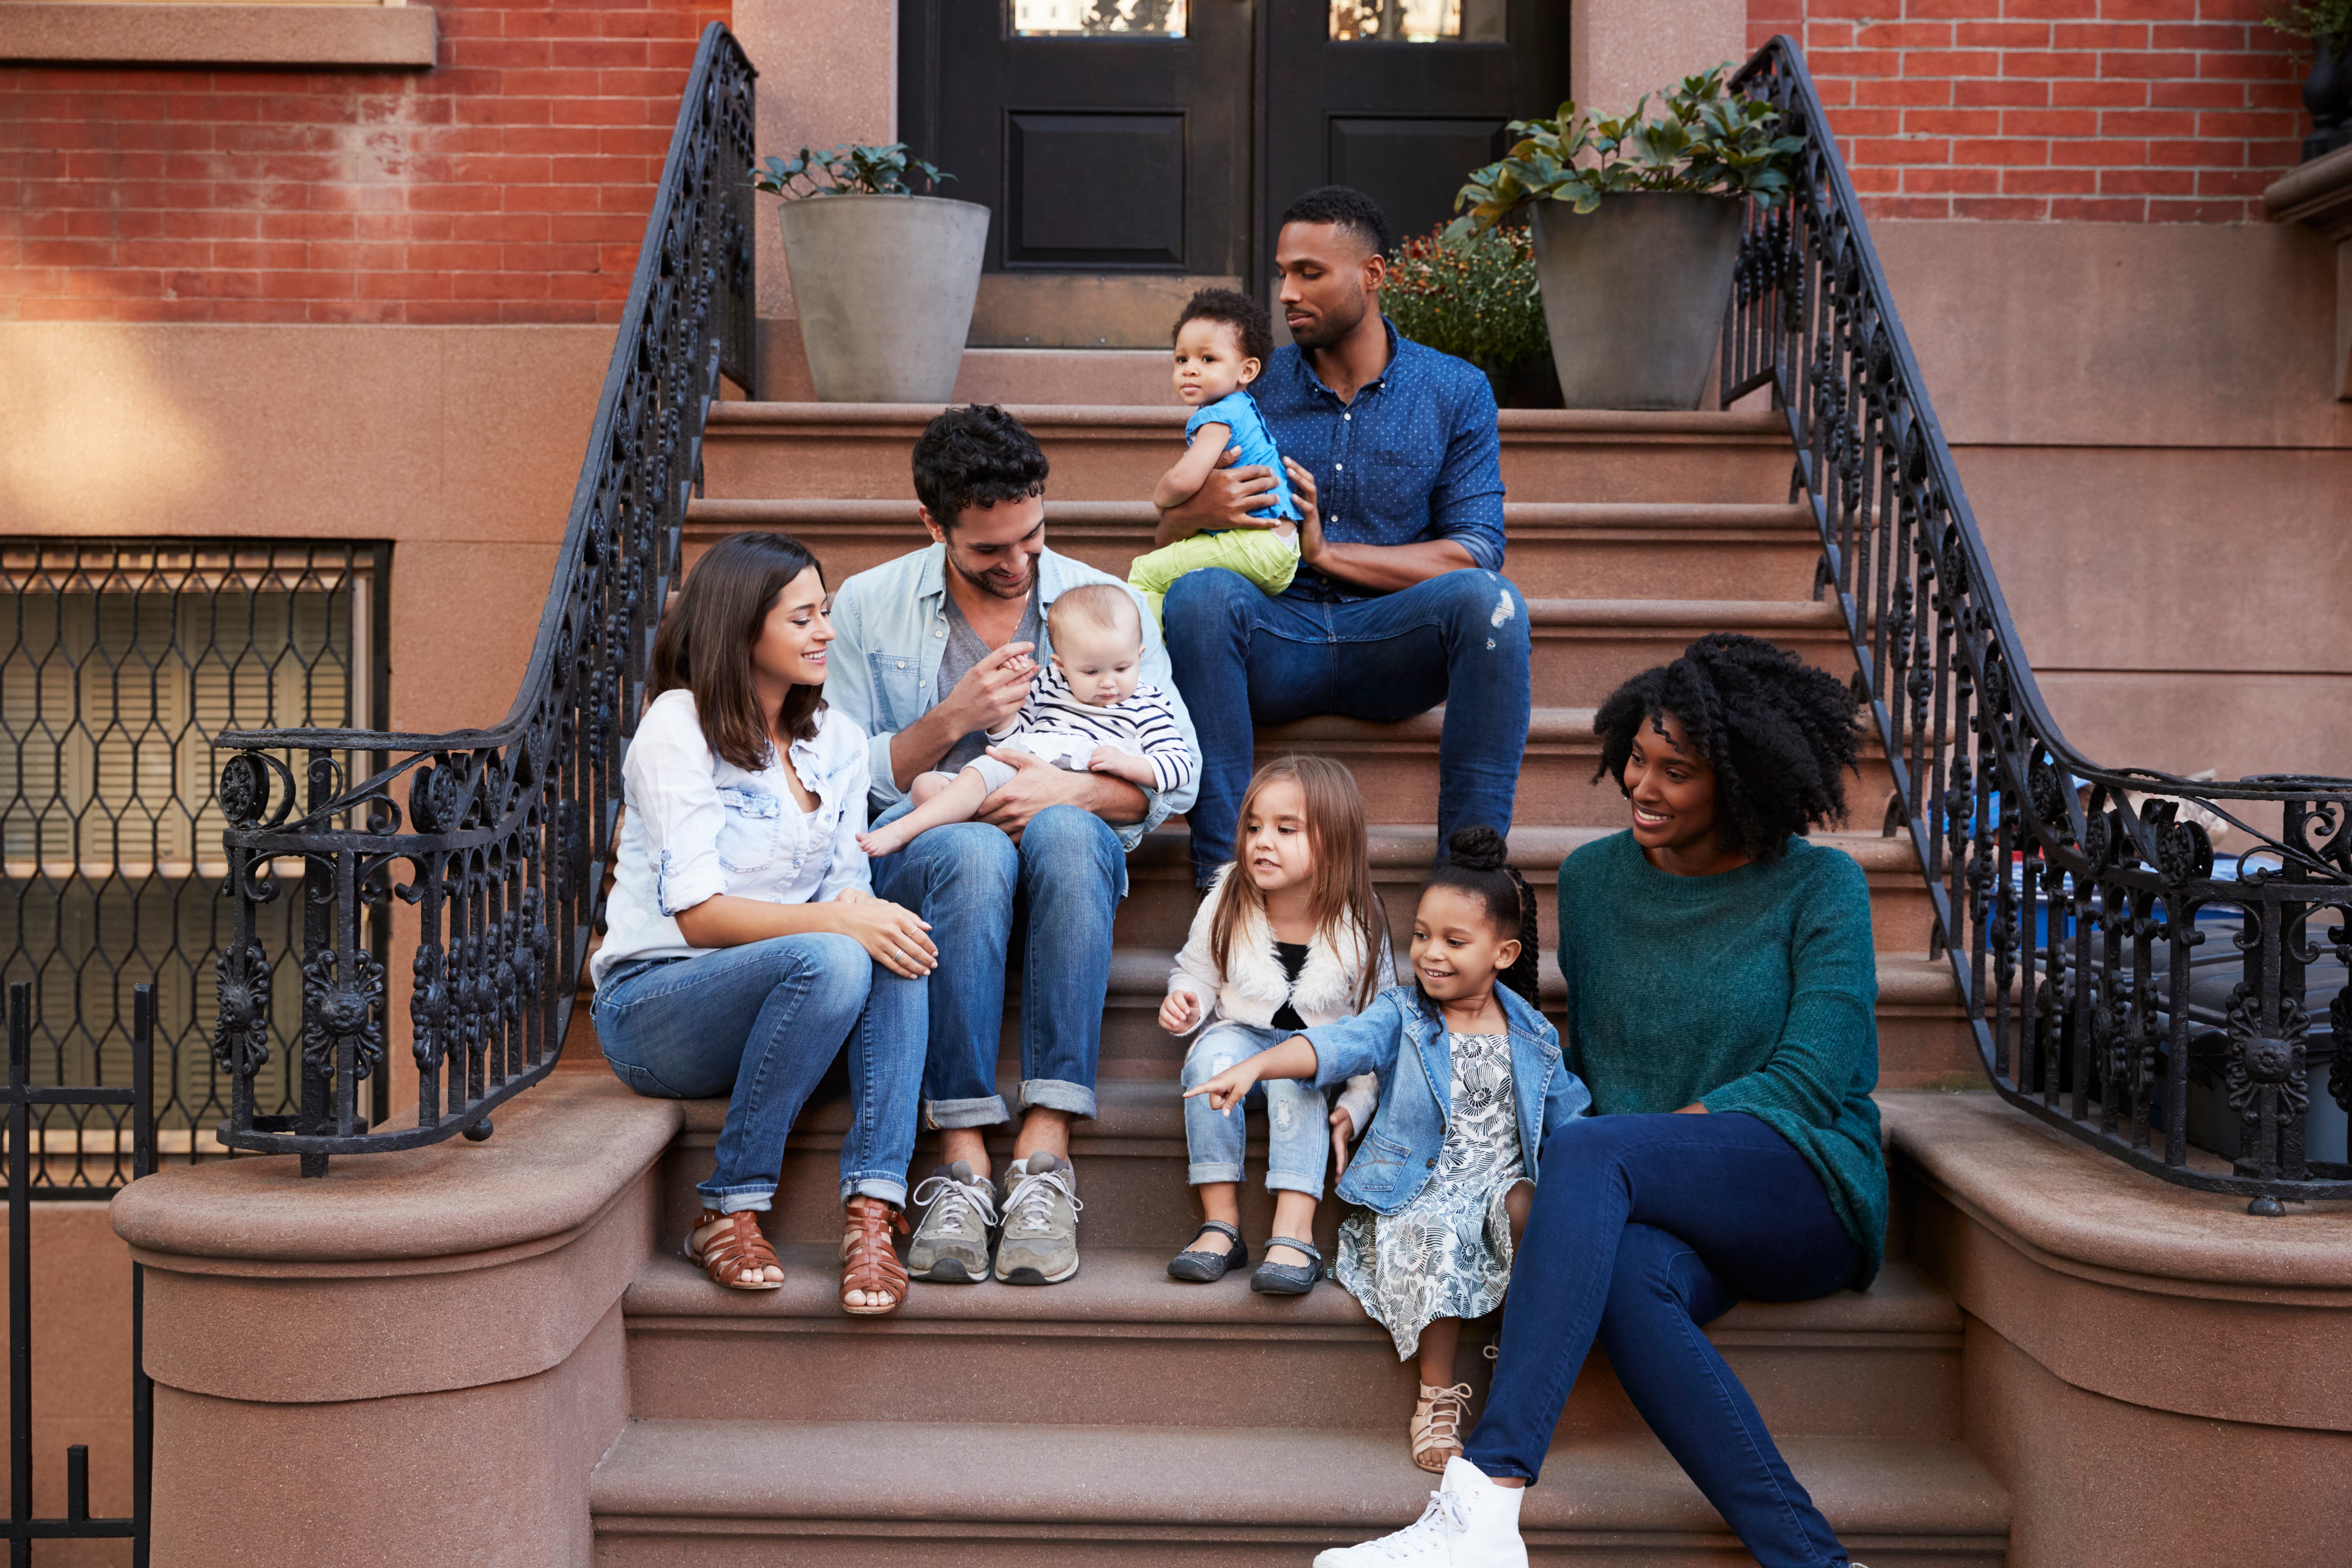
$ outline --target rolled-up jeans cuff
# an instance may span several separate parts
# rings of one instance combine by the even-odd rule
[[[1322,1195],[1322,1182],[1319,1176],[1312,1176],[1303,1173],[1269,1169],[1266,1180],[1266,1187],[1269,1192],[1293,1191],[1305,1194],[1319,1201]]]
[[[1239,1183],[1243,1178],[1244,1173],[1241,1164],[1220,1162],[1197,1162],[1188,1164],[1188,1182],[1192,1186],[1215,1183]]]
[[[696,1188],[704,1208],[728,1214],[743,1211],[766,1212],[771,1208],[775,1188],[773,1184],[739,1185],[715,1189],[707,1184]]]
[[[1018,1093],[1022,1110],[1040,1108],[1062,1111],[1087,1118],[1094,1118],[1097,1110],[1097,1096],[1092,1087],[1064,1080],[1041,1079],[1022,1080]]]
[[[856,1196],[868,1196],[881,1199],[902,1210],[906,1207],[907,1191],[903,1179],[883,1174],[867,1174],[844,1180],[841,1184],[844,1204]]]
[[[939,1130],[958,1130],[997,1125],[1009,1120],[1009,1113],[1001,1094],[971,1099],[929,1100],[924,1108],[927,1125]]]

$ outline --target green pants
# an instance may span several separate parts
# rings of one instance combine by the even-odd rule
[[[1296,536],[1277,537],[1270,529],[1244,528],[1214,533],[1198,534],[1134,558],[1128,582],[1142,595],[1156,625],[1160,623],[1164,594],[1179,576],[1204,568],[1220,567],[1233,571],[1268,594],[1280,594],[1293,582],[1300,558]]]

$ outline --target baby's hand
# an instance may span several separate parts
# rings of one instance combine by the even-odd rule
[[[1167,995],[1159,1013],[1159,1023],[1164,1031],[1181,1036],[1190,1031],[1198,1020],[1200,1010],[1199,999],[1188,991],[1173,991]]]
[[[1256,1074],[1250,1062],[1244,1061],[1221,1072],[1194,1089],[1185,1091],[1184,1098],[1206,1097],[1210,1107],[1221,1113],[1230,1115],[1233,1108],[1244,1100],[1256,1081]]]
[[[1156,777],[1148,761],[1109,745],[1098,745],[1089,756],[1088,766],[1090,771],[1112,775],[1145,787],[1151,786]]]

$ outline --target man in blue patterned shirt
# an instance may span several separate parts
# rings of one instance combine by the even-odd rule
[[[1327,714],[1392,722],[1445,705],[1440,746],[1438,846],[1461,826],[1486,825],[1507,833],[1530,711],[1529,634],[1525,601],[1507,577],[1496,406],[1485,374],[1465,362],[1401,338],[1377,307],[1391,237],[1381,210],[1360,191],[1328,185],[1300,197],[1283,216],[1276,258],[1291,337],[1253,389],[1302,510],[1300,571],[1285,594],[1270,596],[1233,572],[1212,568],[1181,576],[1166,595],[1164,621],[1174,680],[1196,724],[1204,764],[1189,825],[1197,880],[1203,886],[1234,854],[1237,808],[1254,767],[1254,726]],[[1205,530],[1267,526],[1251,514],[1275,488],[1271,468],[1234,465],[1229,458],[1188,502],[1162,512],[1155,548]]]

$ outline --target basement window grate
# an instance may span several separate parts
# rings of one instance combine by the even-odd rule
[[[155,985],[153,1106],[160,1156],[167,1163],[226,1157],[209,1132],[228,1112],[228,1081],[211,1054],[217,955],[234,929],[211,739],[220,731],[295,726],[387,728],[388,543],[0,538],[0,978],[34,985],[30,1072],[35,1086],[130,1085],[133,986]],[[114,1192],[131,1179],[132,1142],[125,1107],[52,1105],[34,1109],[34,1196],[94,1198]],[[273,868],[286,892],[257,910],[257,935],[275,969],[300,973],[302,863],[294,859]],[[293,1111],[296,1091],[283,1068],[300,1026],[300,986],[284,985],[272,997],[273,1066],[257,1086],[258,1108]],[[339,755],[346,778],[373,772],[372,757]]]

